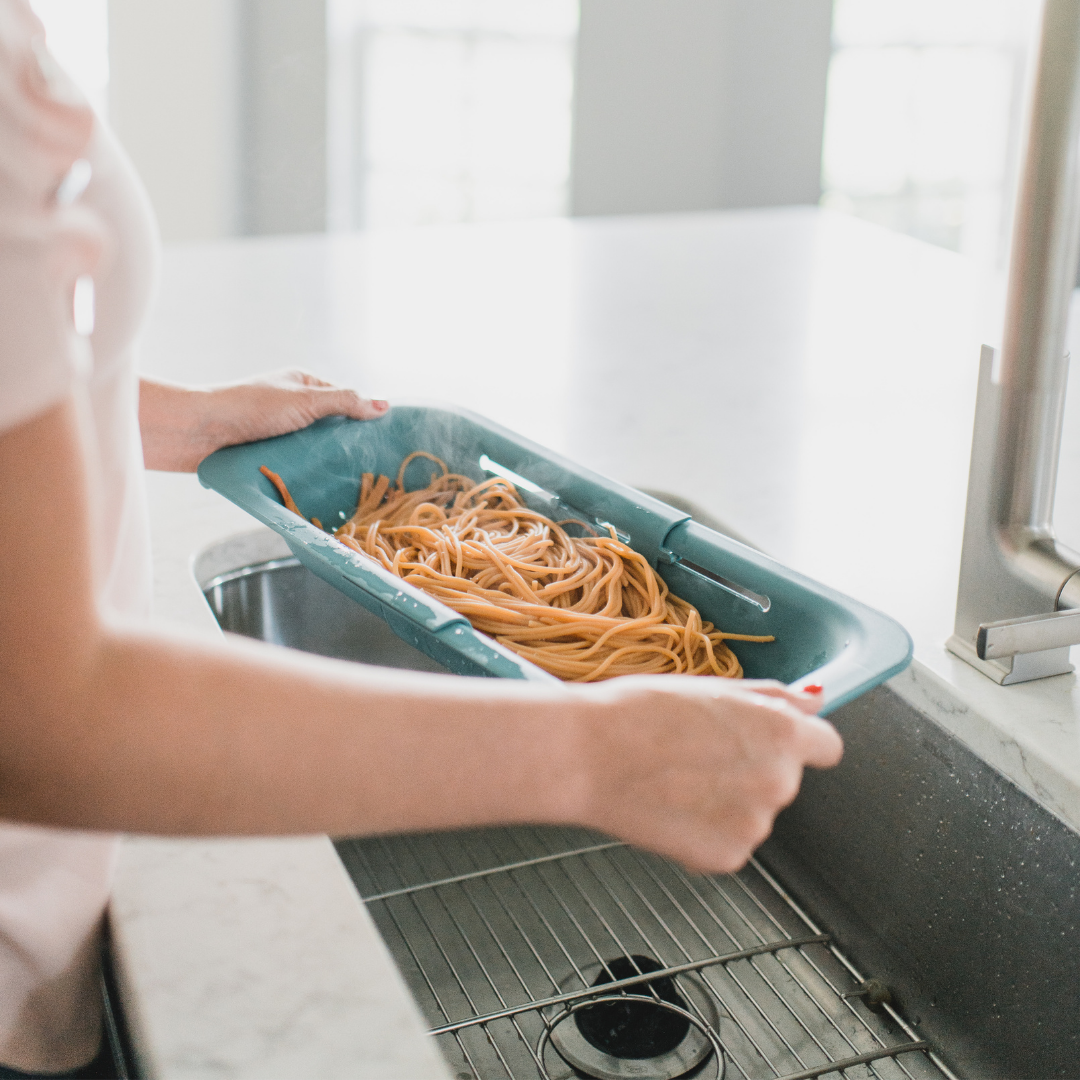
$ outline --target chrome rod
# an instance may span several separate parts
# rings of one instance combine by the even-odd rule
[[[955,627],[946,647],[996,682],[1006,685],[1071,672],[1066,651],[1022,649],[998,659],[980,656],[975,643],[981,626],[1080,607],[1080,555],[1059,543],[1054,536],[1053,515],[1068,364],[1065,346],[1070,299],[1080,261],[1080,0],[1044,0],[1039,39],[1038,63],[1030,99],[1027,145],[1016,209],[1002,352],[995,377],[993,350],[984,347],[980,368]],[[1029,646],[1038,632],[1030,626],[1018,632]],[[1068,644],[1080,643],[1079,632]]]
[[[473,912],[483,925],[486,932],[491,940],[496,946],[504,962],[513,973],[516,980],[527,997],[535,997],[535,993],[529,986],[513,957],[501,940],[495,928],[482,907],[462,883],[462,892],[468,901]],[[457,917],[443,899],[439,897],[446,915],[453,923],[459,935],[469,948],[480,968],[493,986],[500,1000],[504,1005],[502,994],[469,940]],[[527,943],[531,948],[531,942],[525,937]],[[406,837],[406,843],[411,845],[410,840]],[[515,925],[515,929],[520,933],[520,928]],[[557,983],[552,980],[552,985],[557,987]]]
[[[513,881],[522,896],[560,951],[583,986],[588,984],[584,972],[568,949],[562,938],[556,931],[547,916],[535,901],[531,890],[523,887],[516,877],[511,876],[507,879]],[[552,978],[553,985],[557,986],[558,982]]]
[[[399,921],[392,911],[388,911],[389,917],[402,941],[406,943],[409,953],[417,967],[435,1006],[445,1018],[449,1020],[451,1013],[443,1001],[425,968],[420,962],[407,934]],[[475,1061],[460,1038],[454,1038],[465,1060],[473,1071],[474,1075],[479,1075]],[[370,876],[370,862],[359,845],[353,845],[355,853],[365,864],[365,868]]]
[[[752,965],[783,1008],[809,1036],[826,1057],[831,1056],[814,1033],[807,1026],[797,1014],[788,1000],[757,965]],[[707,877],[700,880],[706,881],[750,932],[762,940],[764,936],[750,921],[744,911],[737,905],[720,885],[716,878]],[[796,1053],[762,1004],[739,981],[739,985],[749,1000],[783,1041],[796,1061],[803,1063],[801,1057]],[[730,930],[715,916],[711,905],[707,904],[687,875],[680,867],[676,871],[685,886],[725,932],[730,934]],[[824,1013],[815,997],[801,981],[797,979],[787,966],[782,964],[809,1000]],[[834,1024],[837,1032],[852,1051],[858,1049],[838,1026]],[[780,933],[786,933],[774,919]],[[732,875],[735,881],[739,880],[737,875]]]
[[[1038,66],[1032,94],[1027,150],[1017,203],[1000,376],[1002,392],[999,458],[998,522],[1047,534],[1051,534],[1067,362],[1065,341],[1070,299],[1080,261],[1080,163],[1077,155],[1080,132],[1080,4],[1075,0],[1044,0]]]
[[[866,1026],[851,1003],[843,1000],[839,991],[827,977],[815,961],[800,950],[795,955],[805,961],[826,984],[837,999],[841,1000],[853,1017],[880,1047],[886,1048],[885,1042],[879,1033]],[[760,864],[756,859],[752,858],[751,864],[815,934],[821,930],[805,915]],[[726,933],[730,933],[711,905],[707,903],[681,868],[673,867],[674,871],[712,919]],[[738,875],[730,875],[756,907],[781,934],[785,929],[772,913],[768,911],[746,886]],[[703,878],[723,900],[726,906],[740,917],[741,921],[753,929],[741,907],[733,901],[714,878]],[[777,955],[776,960],[786,968],[806,995],[825,1014],[818,999],[791,970],[786,960]],[[833,943],[829,942],[828,947],[854,974],[854,970]],[[852,1050],[858,1049],[829,1016],[829,1018]],[[903,1072],[910,1077],[909,1073],[902,1063],[898,1063]],[[914,1039],[914,1034],[905,1026],[905,1033]],[[857,975],[855,981],[863,981],[862,975]],[[751,998],[752,1002],[760,1009],[760,1005]],[[761,932],[753,930],[759,937]]]
[[[444,963],[456,982],[458,988],[472,1010],[475,1011],[477,1007],[468,985],[449,954],[441,939],[440,935],[436,934],[414,895],[408,897],[411,908],[421,921],[430,939],[435,945]],[[489,1044],[509,1077],[513,1077],[513,1071],[496,1039],[486,1029],[482,1029]],[[399,877],[403,877],[391,853],[389,860]],[[378,839],[384,851],[388,850],[389,846],[383,838]],[[413,949],[413,960],[422,968],[419,957]],[[425,971],[425,979],[431,986],[431,982]],[[464,1051],[464,1044],[459,1040],[458,1044]]]
[[[565,943],[534,898],[531,889],[525,888],[515,875],[508,873],[507,880],[512,882],[533,913],[541,923],[553,942],[569,965],[577,979],[584,986],[588,985],[584,972],[568,949]],[[533,860],[524,860],[524,866],[528,868],[538,864]],[[550,980],[555,988],[558,983],[552,976]],[[520,852],[520,846],[515,837],[513,842]],[[490,879],[486,880],[490,888]]]
[[[609,848],[626,846],[620,842],[608,842],[581,849],[543,856],[514,863],[445,878],[416,885],[383,892],[362,898],[365,903],[381,901],[400,896],[506,872],[527,867],[560,860],[595,851],[601,851]]]
[[[924,1041],[916,1041],[830,1063],[781,1077],[779,1080],[808,1080],[833,1073],[841,1073],[846,1069],[862,1064],[866,1064],[886,1058],[894,1058],[900,1054],[930,1050],[930,1044]]]
[[[545,1075],[537,1054],[554,1013],[573,1005],[586,1006],[606,995],[633,992],[653,1000],[660,979],[691,980],[701,997],[688,997],[689,1012],[722,1040],[730,1077],[824,1075],[860,1063],[868,1075],[909,1080],[951,1076],[931,1051],[898,1059],[919,1039],[896,1017],[909,1041],[897,1045],[887,1019],[869,1014],[859,1002],[843,998],[855,969],[829,939],[809,921],[764,869],[753,864],[739,875],[720,878],[690,876],[674,864],[576,829],[537,827],[469,832],[453,838],[426,835],[341,842],[339,846],[362,892],[393,897],[368,905],[396,956],[450,1062],[470,1069],[472,1075],[526,1080]],[[644,951],[666,967],[592,987],[597,965]],[[407,882],[446,885],[429,891]]]
[[[434,898],[440,905],[444,913],[453,924],[459,937],[466,945],[473,959],[500,1003],[505,1007],[507,1003],[497,980],[493,977],[478,950],[474,947],[451,906],[447,904],[443,895],[436,893]],[[484,924],[489,935],[496,945],[503,959],[513,972],[526,996],[533,995],[513,960],[496,934],[489,920],[483,914],[480,908],[473,902],[472,907]],[[510,1019],[519,1040],[538,1066],[542,1068],[542,1063],[536,1055],[531,1043],[519,1025],[516,1016]],[[410,902],[416,905],[416,899],[410,895]],[[512,1075],[509,1065],[504,1061],[508,1072]],[[463,887],[462,891],[468,896],[468,891]]]
[[[511,906],[506,903],[498,891],[494,888],[490,878],[477,879],[481,885],[486,888],[502,913],[512,924],[550,984],[552,988],[558,989],[558,980]],[[519,894],[525,895],[513,877],[508,876],[507,880],[513,883]],[[463,882],[462,889],[469,896],[470,902],[476,907],[476,902]],[[573,963],[566,951],[561,949],[565,958]],[[475,859],[470,856],[470,861],[475,863]],[[484,915],[485,924],[489,921]]]
[[[660,925],[681,953],[689,960],[690,952],[647,897],[609,852],[603,857],[634,893],[639,901],[646,905],[650,914]],[[749,1031],[739,1022],[738,1010],[732,1009],[723,992],[708,976],[710,972],[704,971],[702,975],[705,984],[713,991],[713,995],[758,1054],[765,1061],[769,1061],[768,1055],[764,1052]],[[674,906],[703,945],[707,948],[713,945],[698,928],[696,923],[678,906],[678,902],[674,900]],[[729,1044],[728,1051],[728,1062],[740,1071],[744,1077],[748,1075]]]
[[[712,977],[716,972],[716,968],[702,972],[702,977],[732,1022],[760,1058],[776,1071],[768,1054],[753,1033],[740,1017],[742,1011]],[[628,853],[643,870],[687,924],[705,948],[715,951],[715,945],[701,930],[679,901],[653,872],[642,853],[628,848]],[[629,875],[620,866],[619,873],[634,895],[647,906],[662,927],[675,939],[673,932]],[[728,1060],[746,1077],[746,1073],[730,1041],[727,1047]],[[733,977],[724,970],[743,997],[752,1000],[737,978]],[[738,946],[742,944],[724,928],[727,941]],[[605,859],[614,866],[611,853],[605,853]],[[680,951],[687,955],[687,949],[679,942]]]
[[[710,966],[724,964],[780,949],[795,948],[810,944],[828,942],[827,935],[819,935],[812,937],[768,943],[722,956],[718,956],[661,969],[655,972],[628,977],[581,990],[558,995],[432,1029],[429,1034],[437,1036],[461,1030],[466,1027],[485,1024],[527,1012],[573,1002],[600,995],[608,995],[633,986],[645,985],[663,978],[669,978],[682,974],[699,971]]]
[[[616,905],[620,912],[654,956],[659,958],[664,952],[642,924],[634,915],[618,894],[596,870],[587,859],[582,859],[581,864],[590,874],[597,887]],[[618,873],[634,898],[644,905],[667,938],[687,962],[693,961],[693,957],[664,919],[634,882],[627,877],[609,853],[605,853],[604,858],[608,865]],[[689,1009],[708,1027],[709,1019],[702,1014],[692,996],[686,999]],[[655,991],[650,983],[650,990]]]
[[[857,1017],[857,1012],[848,1002],[847,997],[823,971],[811,957],[800,953],[799,957],[825,984],[829,991],[847,1007],[849,1012]],[[740,875],[736,874],[731,877],[749,901],[771,922],[781,929],[779,922],[745,883]],[[824,1008],[817,994],[813,993],[803,982],[801,977],[785,962],[790,974],[807,996],[832,1025],[842,1032],[835,1020]],[[871,1035],[880,1045],[885,1046],[884,1041],[878,1033],[871,1031]],[[760,873],[765,876],[763,869],[752,857],[751,862]],[[842,956],[831,942],[830,947],[838,957]],[[819,928],[811,925],[812,932],[819,932]],[[856,981],[861,983],[863,980],[860,976]],[[857,1048],[847,1040],[853,1049]]]
[[[810,958],[800,951],[791,953],[771,953],[773,961],[779,964],[849,1049],[857,1053],[859,1049],[823,1006],[817,996],[793,969],[791,960],[800,959],[810,965],[839,1000],[839,993]],[[675,876],[724,936],[734,944],[740,944],[727,925],[682,869],[665,861],[662,865],[664,870]],[[650,866],[650,859],[639,852],[631,851],[637,864],[659,889],[699,939],[707,945],[709,941],[685,907]],[[773,1022],[766,1007],[755,998],[743,981],[725,969],[727,975],[796,1060],[802,1063],[788,1040]],[[749,963],[773,993],[777,1001],[827,1057],[831,1055],[790,1006],[788,999],[755,961]],[[703,878],[723,900],[726,908],[761,942],[768,940],[747,918],[741,906],[712,878]],[[788,936],[788,932],[747,888],[737,874],[731,878],[780,935]],[[867,1029],[849,1003],[843,1001],[843,1007],[852,1015],[879,1046],[885,1047],[885,1041],[871,1029]],[[769,1057],[742,1024],[738,1024],[761,1057],[768,1062]],[[627,878],[628,886],[646,903],[640,889]],[[617,865],[610,852],[603,856],[611,865]],[[906,1068],[900,1062],[901,1071],[910,1076]],[[713,987],[715,993],[722,998],[717,988]]]
[[[560,862],[558,867],[578,896],[585,904],[621,952],[633,965],[640,973],[640,969],[633,959],[633,949],[624,942],[609,921],[600,910],[589,895],[587,891],[583,890],[573,875],[569,873],[565,863]],[[660,997],[652,986],[651,981],[643,984],[658,1001]],[[602,886],[608,897],[613,899],[611,892],[606,887]],[[639,935],[643,943],[648,946],[648,941]]]
[[[830,1013],[788,962],[775,957],[779,967],[800,989],[819,1015],[826,1020],[840,1039],[853,1051],[858,1052],[859,1048],[839,1025]],[[755,964],[761,977],[783,1007],[826,1056],[830,1056],[829,1052],[808,1024],[796,1011],[788,996],[783,993],[769,976],[764,969]],[[748,895],[748,891],[737,874],[731,877]],[[880,1045],[881,1040],[871,1032]],[[801,952],[794,955],[801,958]]]
[[[582,942],[592,954],[592,961],[603,965],[605,961],[604,949],[599,948],[586,930],[578,916],[574,913],[558,890],[554,888],[542,871],[543,864],[538,864],[535,869],[535,875],[562,913],[573,927]],[[547,860],[552,863],[558,860]],[[582,978],[584,984],[586,979]]]
[[[774,1072],[778,1071],[759,1041],[743,1022],[738,1019],[738,1010],[733,1008],[719,987],[715,985],[710,976],[711,972],[705,971],[703,977],[754,1050],[763,1061],[767,1062]],[[655,874],[645,858],[638,852],[634,852],[640,866],[664,894],[668,902],[672,904],[703,944],[707,946],[711,944],[708,938],[701,930],[678,899],[674,895],[663,881]],[[732,942],[736,940],[718,920],[717,925]],[[737,1063],[737,1059],[729,1045],[728,1050],[729,1059]]]
[[[750,864],[759,873],[775,892],[812,932],[820,932],[820,929],[794,899],[760,862],[755,855],[750,858]],[[834,943],[830,943],[829,950],[851,975],[857,983],[865,982],[865,977],[861,972]],[[904,1033],[913,1041],[919,1041],[915,1031],[894,1007],[884,1002],[882,1008]],[[930,1059],[948,1080],[960,1080],[931,1047],[927,1052]]]

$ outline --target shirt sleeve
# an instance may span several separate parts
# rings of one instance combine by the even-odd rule
[[[20,424],[59,402],[68,392],[78,375],[90,366],[89,342],[75,333],[73,313],[72,277],[64,272],[71,261],[70,247],[74,241],[51,223],[31,221],[0,222],[0,432]]]
[[[44,49],[42,28],[24,0],[0,0],[0,432],[17,425],[62,400],[89,357],[89,344],[74,332],[73,291],[75,279],[94,263],[99,242],[93,220],[86,209],[56,206],[55,192],[60,180],[85,150],[93,128],[93,114]]]

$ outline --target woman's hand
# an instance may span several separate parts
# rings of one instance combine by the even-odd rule
[[[143,379],[140,385],[139,417],[146,468],[165,471],[192,472],[207,455],[222,447],[276,436],[303,428],[321,417],[341,415],[360,420],[375,419],[385,414],[389,405],[384,401],[365,399],[352,390],[338,388],[302,370],[286,370],[231,384],[206,388],[190,388]]]
[[[0,644],[0,818],[68,827],[185,835],[263,835],[323,832],[352,835],[541,822],[589,825],[707,872],[735,870],[768,833],[776,813],[794,797],[804,765],[828,767],[840,758],[841,741],[831,726],[811,715],[821,699],[767,683],[669,675],[615,679],[598,685],[459,678],[350,663],[239,639],[210,641],[161,628],[124,624],[98,605],[89,544],[48,539],[92,535],[91,494],[77,406],[73,398],[0,434]]]
[[[830,724],[813,715],[821,697],[789,690],[780,683],[664,675],[625,677],[601,684],[592,691],[601,707],[584,713],[576,770],[582,802],[572,817],[634,844],[672,857],[691,868],[705,872],[730,872],[741,867],[771,831],[775,815],[796,797],[804,766],[830,767],[838,763],[843,751],[841,738]]]

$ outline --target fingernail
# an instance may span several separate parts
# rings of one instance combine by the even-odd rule
[[[821,694],[823,691],[823,686],[816,684],[805,685],[802,689],[804,693],[815,694]]]
[[[371,403],[374,408],[379,411],[384,411],[389,408],[389,403],[385,400],[377,399],[373,399]]]

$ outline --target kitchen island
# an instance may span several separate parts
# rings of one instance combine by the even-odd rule
[[[916,663],[891,686],[1074,829],[1080,829],[1080,704],[1074,675],[1000,688],[944,650],[954,612],[979,346],[996,333],[993,293],[961,257],[816,208],[782,210],[460,227],[342,236],[257,239],[168,250],[158,305],[145,334],[142,367],[150,375],[192,382],[221,381],[280,366],[303,366],[374,396],[456,401],[617,480],[692,501],[782,562],[893,615],[914,636]],[[326,838],[292,840],[127,841],[110,914],[127,1005],[145,1073],[154,1077],[441,1076],[446,1074],[403,984]],[[150,475],[159,617],[207,634],[218,632],[190,571],[197,552],[256,523],[189,476]],[[1060,490],[1075,490],[1080,466],[1080,422],[1069,404]],[[1080,534],[1080,502],[1063,499],[1057,515],[1064,537]]]

